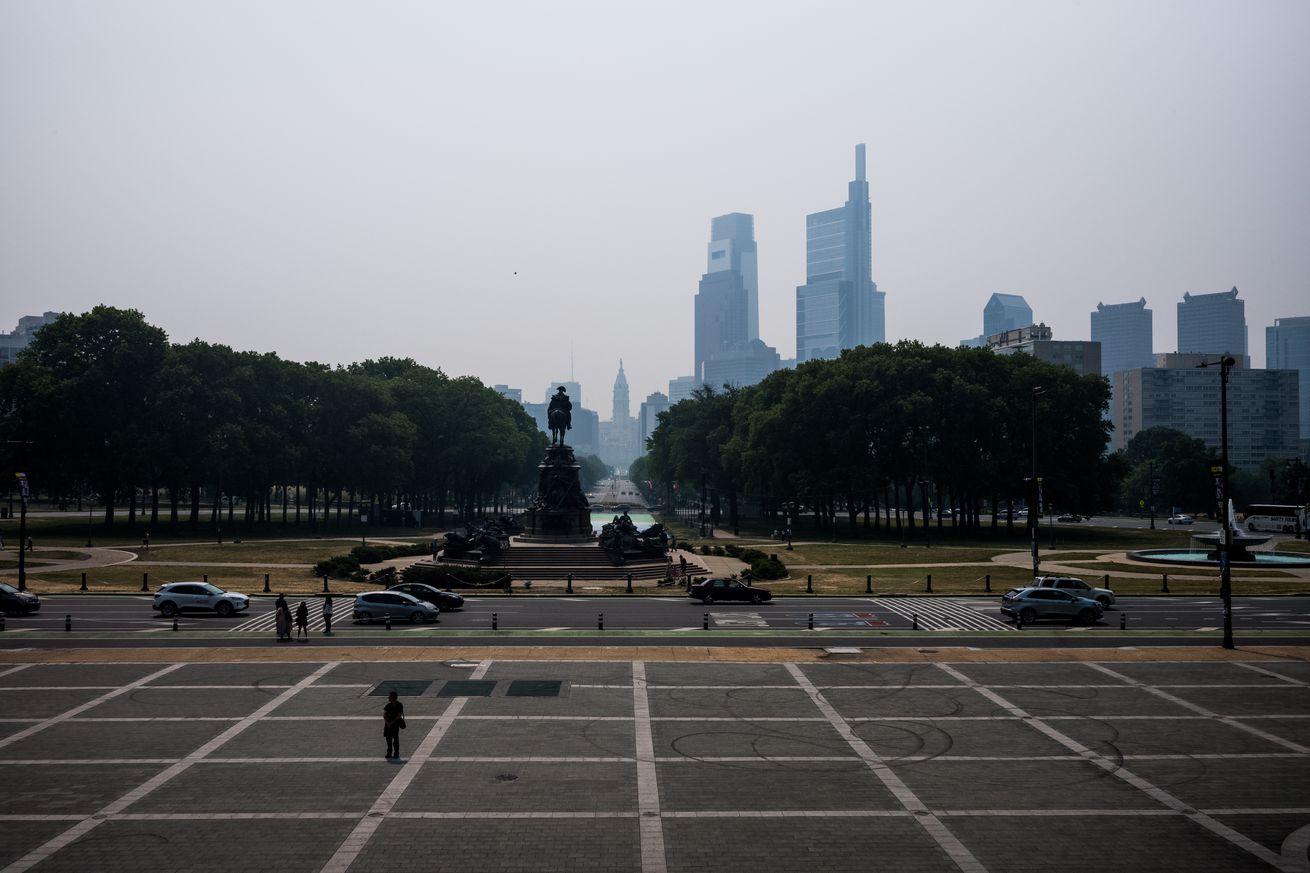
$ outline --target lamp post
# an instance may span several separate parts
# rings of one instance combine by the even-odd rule
[[[94,503],[91,494],[87,496],[88,507],[88,524],[86,546],[88,548],[92,547],[92,532]]]
[[[18,569],[18,591],[26,591],[26,566],[25,562],[26,546],[26,517],[29,494],[29,485],[25,472],[16,472],[15,477],[19,483],[20,499],[20,521],[18,547],[19,552]]]
[[[1029,513],[1029,520],[1031,527],[1032,575],[1035,580],[1040,574],[1039,544],[1038,540],[1039,532],[1038,528],[1040,517],[1040,481],[1037,475],[1037,411],[1038,399],[1046,393],[1042,387],[1036,386],[1031,389],[1031,414],[1032,436],[1031,480],[1032,486]]]
[[[1228,508],[1229,503],[1228,444],[1227,394],[1229,374],[1236,362],[1233,357],[1224,355],[1217,361],[1208,361],[1198,364],[1200,368],[1217,365],[1220,369],[1221,467],[1219,475],[1221,484],[1220,494],[1222,535],[1220,542],[1220,570],[1221,574],[1220,595],[1223,606],[1223,649],[1234,649],[1232,622],[1232,604],[1230,556],[1232,543],[1232,526]]]

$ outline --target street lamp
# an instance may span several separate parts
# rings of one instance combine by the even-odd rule
[[[1229,559],[1232,543],[1232,527],[1229,513],[1228,438],[1227,402],[1227,388],[1230,372],[1236,363],[1233,357],[1224,355],[1217,361],[1201,362],[1197,367],[1204,368],[1216,365],[1220,366],[1221,467],[1219,472],[1220,484],[1220,503],[1222,534],[1220,541],[1220,568],[1221,576],[1220,595],[1223,606],[1223,649],[1234,649],[1232,614],[1231,571]]]
[[[1031,481],[1032,485],[1029,512],[1029,520],[1031,527],[1032,576],[1035,580],[1040,574],[1039,537],[1040,503],[1041,499],[1040,484],[1037,474],[1037,411],[1038,399],[1046,393],[1042,387],[1036,386],[1031,389],[1031,423],[1032,427],[1031,464]]]

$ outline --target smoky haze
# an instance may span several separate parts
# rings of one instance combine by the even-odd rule
[[[1241,289],[1255,364],[1264,362],[1263,328],[1277,317],[1309,314],[1310,138],[1310,5],[1301,2],[895,3],[337,3],[9,2],[0,7],[0,330],[29,312],[85,310],[98,303],[139,309],[178,343],[194,338],[331,364],[391,355],[521,388],[532,401],[573,370],[588,406],[609,417],[609,391],[622,356],[634,403],[692,369],[692,308],[713,215],[753,213],[759,252],[760,336],[789,358],[795,350],[795,287],[805,281],[804,215],[842,205],[854,168],[854,144],[867,143],[873,219],[873,276],[887,296],[886,336],[950,344],[981,333],[982,306],[993,291],[1023,294],[1057,339],[1087,338],[1094,305],[1148,298],[1159,352],[1174,349],[1176,304],[1183,294]]]

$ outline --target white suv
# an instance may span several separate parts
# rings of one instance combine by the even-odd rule
[[[183,611],[192,610],[215,611],[220,617],[228,617],[249,607],[249,598],[244,595],[227,592],[211,584],[202,582],[171,582],[162,586],[156,594],[152,606],[166,618],[170,618]]]
[[[1115,603],[1116,599],[1112,590],[1105,588],[1096,588],[1079,579],[1070,577],[1042,576],[1034,579],[1030,587],[1041,588],[1054,588],[1066,591],[1075,596],[1094,600],[1101,604],[1103,609],[1107,609]]]

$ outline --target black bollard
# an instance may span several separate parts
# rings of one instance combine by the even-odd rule
[[[926,582],[926,593],[932,593],[933,590],[932,585],[932,575],[927,573]]]
[[[391,628],[391,617],[389,613],[385,617],[385,630],[390,632]]]
[[[328,578],[327,574],[324,574],[323,579],[323,593],[330,593]]]
[[[79,590],[84,591],[88,591],[87,580],[87,575],[84,571],[81,575],[81,584]]]
[[[1015,617],[1016,627],[1017,630],[1023,630],[1024,625],[1023,621],[1022,614],[1020,614]]]
[[[709,630],[709,613],[704,613],[703,615],[702,630]]]
[[[1162,593],[1166,594],[1170,593],[1168,582],[1168,574],[1162,574]]]
[[[179,629],[178,620],[176,616],[175,616],[172,623],[172,631],[177,632]]]
[[[491,615],[492,620],[492,624],[491,628],[493,631],[498,629],[498,613],[494,612]]]
[[[270,574],[265,573],[264,578],[263,593],[271,593],[270,582]]]
[[[143,573],[142,583],[140,591],[145,592],[149,591],[148,577],[148,573]]]
[[[71,614],[66,614],[65,620],[65,624],[64,628],[66,632],[71,632],[72,626]]]
[[[912,613],[912,630],[919,631],[919,626],[917,617],[917,613]]]
[[[814,627],[814,620],[813,613],[808,613],[808,629],[813,631]]]
[[[628,573],[626,577],[627,580],[626,593],[631,594],[633,593],[632,574]]]
[[[208,574],[204,574],[203,573],[202,578],[204,584],[208,584]]]
[[[573,577],[571,573],[567,575],[566,589],[566,593],[570,594],[574,593],[573,590]]]
[[[3,612],[0,612],[0,632],[3,632],[5,629],[5,618]]]
[[[604,613],[598,613],[598,619],[597,626],[598,630],[604,630]]]
[[[1108,588],[1110,587],[1110,577],[1108,573],[1103,575],[1103,587]]]
[[[1122,630],[1126,629],[1126,612],[1121,611],[1120,620],[1120,629]]]
[[[806,593],[813,593],[812,576],[811,574],[807,574],[807,586]]]
[[[873,592],[871,581],[871,575],[866,575],[866,594],[872,594]]]
[[[985,574],[985,593],[992,593],[990,578],[990,574]]]

